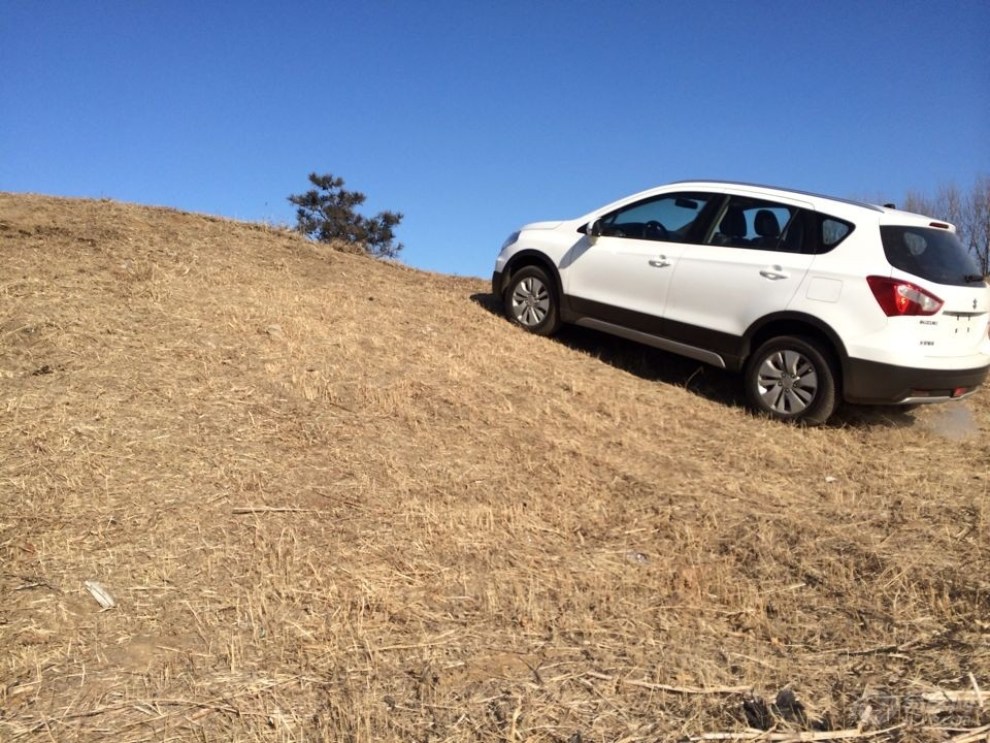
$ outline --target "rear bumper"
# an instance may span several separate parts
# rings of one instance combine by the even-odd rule
[[[990,366],[958,370],[917,369],[852,358],[845,365],[844,398],[849,402],[861,404],[888,404],[930,402],[961,398],[973,392],[987,379]]]

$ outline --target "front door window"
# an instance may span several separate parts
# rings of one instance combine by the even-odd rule
[[[702,223],[701,216],[714,195],[701,193],[685,193],[681,194],[670,194],[640,202],[623,208],[601,219],[603,236],[645,240],[654,240],[676,242],[690,242]]]

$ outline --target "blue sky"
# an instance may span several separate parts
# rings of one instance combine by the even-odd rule
[[[675,2],[376,1],[349,2],[62,0],[3,0],[0,23],[0,190],[117,199],[252,220],[295,223],[287,195],[308,189],[308,172],[331,172],[368,196],[365,214],[389,208],[406,214],[397,231],[406,264],[434,271],[488,277],[503,237],[526,221],[573,217],[633,191],[684,178],[726,178],[774,184],[850,197],[902,200],[908,189],[929,193],[949,181],[968,188],[977,174],[990,172],[990,6],[987,0]]]

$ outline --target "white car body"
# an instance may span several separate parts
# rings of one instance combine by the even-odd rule
[[[851,402],[904,404],[958,398],[971,394],[984,380],[990,367],[990,287],[981,277],[959,270],[954,227],[938,220],[885,207],[776,188],[728,182],[694,181],[676,183],[635,194],[570,221],[531,223],[512,235],[499,253],[493,276],[493,292],[503,297],[516,271],[535,265],[549,278],[560,321],[596,328],[732,370],[745,370],[750,354],[770,337],[787,335],[811,339],[835,368],[838,396]],[[935,261],[941,250],[949,258],[950,268],[923,266],[923,259]],[[879,294],[892,298],[895,315],[882,306]],[[904,307],[923,314],[897,315]]]

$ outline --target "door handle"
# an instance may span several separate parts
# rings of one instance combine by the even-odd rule
[[[777,280],[789,278],[790,274],[783,271],[781,266],[773,266],[768,269],[764,269],[760,271],[760,275],[771,280]]]
[[[650,266],[655,267],[666,267],[670,265],[670,262],[666,258],[666,256],[662,255],[651,259],[648,261]]]

